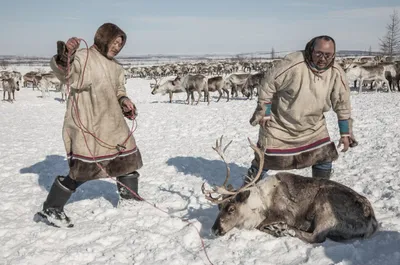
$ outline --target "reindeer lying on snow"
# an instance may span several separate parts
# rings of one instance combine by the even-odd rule
[[[288,235],[297,237],[308,243],[319,243],[324,241],[328,238],[337,241],[355,238],[368,238],[377,230],[378,226],[372,206],[368,200],[350,188],[331,180],[310,178],[288,173],[279,173],[273,176],[269,176],[265,179],[257,183],[262,171],[264,160],[264,155],[262,151],[250,142],[252,148],[260,158],[259,170],[256,176],[251,182],[237,190],[225,187],[230,176],[230,171],[224,157],[224,152],[229,144],[222,150],[222,137],[214,149],[219,154],[226,165],[227,173],[223,186],[217,187],[212,190],[206,190],[203,183],[202,190],[208,200],[220,206],[220,212],[212,228],[214,235],[223,235],[235,227],[247,229],[255,228],[276,236]],[[213,192],[220,195],[216,198],[212,197]]]

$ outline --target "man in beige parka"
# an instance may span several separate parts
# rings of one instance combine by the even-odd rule
[[[268,169],[279,170],[299,169],[312,166],[312,177],[330,179],[332,168],[332,162],[339,157],[335,145],[331,140],[328,131],[324,114],[332,108],[337,114],[341,138],[339,144],[343,144],[343,153],[350,147],[358,145],[352,134],[352,126],[350,96],[350,91],[343,69],[334,61],[336,48],[334,40],[327,35],[315,37],[308,42],[304,51],[291,53],[275,65],[271,71],[267,74],[259,91],[257,107],[250,121],[253,126],[260,125],[258,145],[265,151],[264,157],[265,161],[263,171],[263,176]],[[259,159],[256,155],[246,176],[245,183],[252,179],[257,171]]]
[[[127,96],[125,88],[125,75],[123,67],[113,59],[126,44],[126,34],[117,26],[111,23],[106,23],[98,28],[94,38],[94,45],[89,48],[78,49],[80,45],[80,38],[70,38],[66,43],[59,41],[56,55],[50,60],[51,68],[59,79],[65,83],[69,82],[70,88],[63,128],[63,138],[68,160],[70,171],[68,176],[57,176],[43,205],[43,210],[37,214],[43,222],[56,226],[73,226],[70,219],[64,212],[64,206],[72,194],[80,185],[89,180],[115,176],[119,181],[137,194],[139,173],[135,171],[142,167],[142,160],[141,155],[124,117],[132,119],[137,115],[135,106]],[[117,186],[121,199],[129,200],[136,199],[140,200],[140,196],[136,197],[123,186],[118,183]]]

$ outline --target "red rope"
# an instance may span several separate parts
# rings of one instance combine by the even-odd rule
[[[74,97],[71,97],[72,105],[74,109],[76,117],[77,117],[79,124],[75,123],[81,131],[87,148],[95,163],[106,175],[109,178],[120,184],[120,185],[124,187],[135,196],[138,200],[143,201],[147,203],[158,210],[164,213],[173,218],[178,218],[182,221],[194,227],[198,234],[201,242],[202,248],[204,252],[209,263],[213,265],[209,257],[205,247],[204,241],[201,237],[200,231],[198,229],[193,223],[184,218],[180,217],[175,217],[171,215],[166,211],[161,209],[154,204],[151,203],[140,196],[127,186],[108,174],[105,169],[101,164],[97,162],[94,155],[90,149],[87,140],[85,133],[89,134],[97,140],[111,147],[115,148],[115,146],[110,145],[106,143],[97,137],[85,127],[81,120],[77,103],[79,98],[79,92],[76,98],[75,102]],[[86,59],[83,68],[81,81],[78,90],[82,88],[83,83],[84,79],[84,75],[89,55],[89,48],[87,42],[83,39],[79,39],[85,43],[87,51]],[[71,54],[68,52],[67,73],[67,88],[68,98],[69,100],[70,86],[69,82],[70,64],[70,58]],[[125,144],[136,129],[137,127],[137,122],[132,113],[132,116],[127,118],[133,118],[132,128],[129,133],[127,139],[122,143]],[[136,121],[136,128],[134,125]]]
[[[74,121],[78,128],[79,128],[84,132],[89,134],[98,141],[102,143],[112,149],[116,148],[116,146],[109,144],[105,142],[99,138],[93,133],[88,130],[84,125],[80,118],[77,103],[79,99],[79,92],[76,97],[76,103],[74,99],[73,102],[73,107],[79,124],[77,124],[74,119]],[[86,67],[89,55],[89,50],[88,45],[86,41],[82,39],[79,40],[81,40],[85,43],[87,51],[87,53],[82,73],[81,77],[81,81],[79,86],[78,89],[81,89],[83,84]],[[134,121],[130,132],[127,137],[123,142],[122,145],[123,145],[128,141],[134,130],[134,126],[135,120]],[[67,72],[67,76],[69,75],[70,71],[70,53],[68,53]],[[67,90],[69,96],[70,91],[69,76],[67,79]]]

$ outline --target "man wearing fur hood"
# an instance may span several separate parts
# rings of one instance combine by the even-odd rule
[[[337,115],[341,138],[339,143],[344,145],[342,152],[346,152],[348,148],[358,145],[352,134],[352,121],[351,116],[350,93],[345,74],[340,66],[335,61],[335,42],[330,36],[318,36],[308,42],[304,51],[289,54],[282,60],[274,65],[273,69],[267,74],[259,91],[257,107],[250,121],[253,126],[260,125],[258,145],[265,151],[264,174],[268,169],[279,170],[299,169],[312,166],[312,176],[318,178],[330,178],[332,169],[332,162],[339,157],[335,145],[331,140],[328,131],[324,114],[332,108]],[[259,159],[256,155],[248,172],[245,182],[250,181],[257,170]]]
[[[78,49],[80,44],[79,38],[70,38],[66,43],[59,41],[57,45],[57,54],[51,60],[51,68],[59,79],[64,83],[70,83],[70,88],[63,128],[63,138],[67,154],[70,171],[68,176],[57,176],[43,205],[43,210],[37,214],[47,223],[58,226],[73,226],[64,211],[64,206],[74,191],[83,183],[89,180],[110,177],[116,177],[123,185],[117,184],[120,197],[125,200],[140,199],[127,190],[124,185],[137,194],[138,190],[138,169],[142,167],[142,160],[140,152],[136,145],[135,140],[124,118],[134,119],[137,114],[135,106],[127,96],[125,88],[125,75],[123,67],[115,61],[114,57],[119,53],[126,43],[126,35],[117,25],[106,23],[98,28],[94,38],[94,45],[89,48]]]

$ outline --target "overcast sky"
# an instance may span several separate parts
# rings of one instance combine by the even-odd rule
[[[246,52],[270,51],[273,46],[276,52],[303,49],[307,41],[315,36],[323,34],[332,36],[336,41],[338,50],[368,50],[371,45],[373,51],[379,50],[379,38],[385,34],[385,27],[389,20],[389,16],[395,8],[400,14],[400,0],[336,0],[332,1],[300,0],[245,0],[196,0],[92,0],[13,0],[1,4],[0,15],[1,33],[0,55],[52,56],[56,51],[56,40],[65,40],[73,36],[85,39],[89,45],[93,44],[94,33],[101,24],[108,22],[116,23],[128,36],[126,45],[119,55],[174,54],[204,54],[208,53],[231,54]]]

